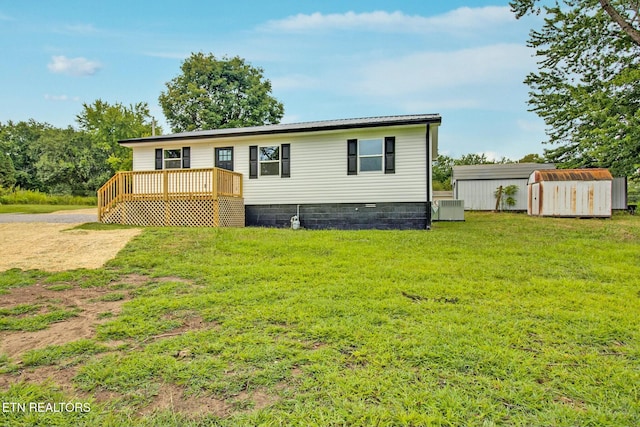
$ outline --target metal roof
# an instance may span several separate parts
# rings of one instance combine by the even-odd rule
[[[483,180],[506,179],[528,179],[533,171],[541,169],[555,169],[555,164],[527,163],[511,163],[509,164],[493,164],[471,165],[461,165],[453,166],[452,171],[452,181],[461,180]]]
[[[550,181],[597,181],[614,180],[608,169],[565,169],[563,170],[537,170],[533,173],[531,182]]]
[[[184,139],[222,138],[229,137],[307,132],[389,126],[420,124],[441,124],[441,116],[437,114],[418,114],[414,115],[403,115],[331,120],[298,123],[265,125],[248,127],[219,129],[185,132],[172,134],[120,140],[119,143],[126,144],[149,142],[155,142]]]

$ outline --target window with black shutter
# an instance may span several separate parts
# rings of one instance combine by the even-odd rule
[[[281,176],[283,178],[288,178],[291,176],[290,171],[290,144],[282,144],[281,147]]]
[[[249,146],[249,178],[254,179],[258,178],[258,146]]]
[[[162,170],[163,168],[163,149],[155,149],[155,170]]]
[[[183,147],[182,150],[182,167],[185,168],[190,168],[190,147]]]
[[[347,160],[348,158],[347,167],[347,171],[348,175],[357,175],[358,161],[357,139],[351,139],[347,141]]]
[[[395,137],[385,137],[384,142],[385,146],[384,150],[385,156],[385,166],[384,168],[385,174],[395,174]]]

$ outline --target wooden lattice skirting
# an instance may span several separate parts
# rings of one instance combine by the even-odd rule
[[[106,223],[123,224],[142,226],[176,226],[199,227],[203,226],[210,227],[243,227],[245,223],[245,215],[244,202],[242,198],[226,197],[218,197],[220,198],[203,200],[197,199],[146,200],[122,201],[116,205],[103,215],[102,222]]]

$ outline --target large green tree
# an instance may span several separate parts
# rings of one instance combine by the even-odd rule
[[[218,59],[211,54],[194,53],[181,64],[181,74],[166,84],[167,90],[161,93],[159,100],[167,121],[175,132],[249,126],[279,123],[284,113],[284,106],[270,95],[272,89],[270,81],[264,78],[262,69],[251,66],[239,57]]]
[[[68,127],[67,129],[61,129],[55,128],[46,130],[36,144],[39,155],[35,165],[37,177],[44,185],[48,193],[59,194],[94,195],[96,190],[111,176],[109,167],[105,160],[105,156],[97,152],[92,137],[89,133]]]
[[[45,186],[37,176],[36,165],[39,155],[39,140],[45,132],[54,128],[46,123],[37,122],[33,120],[16,122],[9,121],[4,124],[0,123],[0,150],[9,156],[13,165],[15,172],[14,176],[15,180],[15,185],[23,189],[46,191]]]
[[[7,153],[0,151],[0,190],[3,188],[13,188],[16,183],[16,175],[12,160]]]
[[[98,99],[92,104],[83,104],[83,110],[76,118],[80,129],[69,128],[62,129],[34,121],[0,123],[0,151],[10,159],[11,165],[0,155],[0,185],[9,187],[13,181],[17,187],[25,189],[54,193],[92,194],[117,171],[131,169],[131,150],[120,146],[117,142],[121,139],[148,136],[152,133],[152,121],[147,104],[143,103],[127,106],[118,103],[113,105]]]
[[[112,105],[99,99],[92,104],[83,104],[83,110],[76,118],[81,130],[89,134],[92,138],[96,156],[100,157],[111,169],[111,173],[121,170],[132,170],[132,149],[118,145],[118,140],[148,136],[152,135],[153,121],[147,103],[138,103],[134,105],[127,106],[117,103]],[[161,134],[161,128],[156,127],[156,133]]]
[[[614,174],[630,176],[637,173],[640,162],[640,41],[638,30],[638,10],[640,2],[625,0],[564,0],[551,6],[540,6],[539,0],[514,0],[509,3],[517,16],[544,11],[545,20],[542,28],[531,30],[529,45],[535,49],[538,60],[538,71],[528,75],[525,81],[530,87],[530,107],[546,122],[549,141],[554,147],[546,151],[546,157],[551,161],[570,167],[609,167]]]

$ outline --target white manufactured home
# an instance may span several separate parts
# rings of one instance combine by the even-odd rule
[[[98,192],[100,221],[144,225],[238,226],[289,226],[292,216],[298,216],[302,227],[350,229],[370,228],[393,229],[428,229],[431,225],[431,164],[437,154],[438,132],[441,118],[437,113],[338,120],[199,131],[124,140],[120,144],[133,149],[133,171],[118,173]]]

